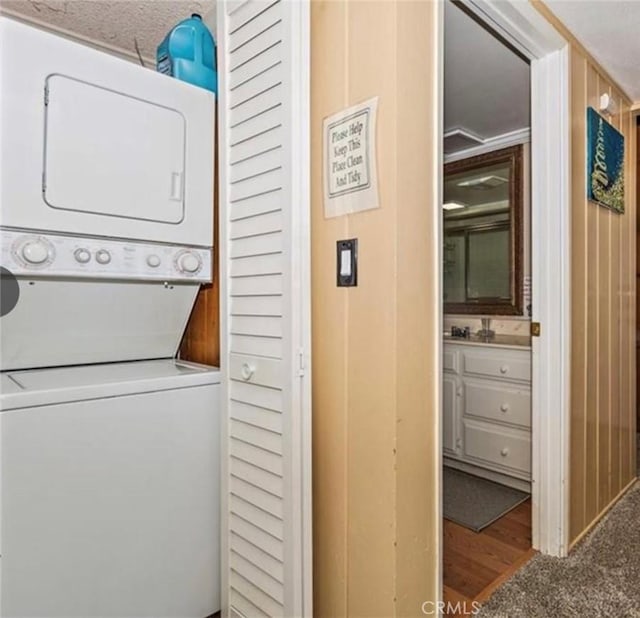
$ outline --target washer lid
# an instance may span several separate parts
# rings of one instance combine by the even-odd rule
[[[2,390],[0,396],[0,410],[6,410],[108,397],[138,394],[157,391],[219,383],[219,369],[173,359],[159,359],[161,360],[138,361],[3,372],[2,377]]]

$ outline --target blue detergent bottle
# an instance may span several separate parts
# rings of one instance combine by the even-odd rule
[[[157,49],[157,71],[195,85],[209,90],[217,94],[216,48],[213,37],[199,14],[192,14],[191,17],[180,22],[169,32]]]

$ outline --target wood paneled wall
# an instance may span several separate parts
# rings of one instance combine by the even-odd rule
[[[635,363],[636,265],[635,120],[630,110],[630,102],[583,50],[573,43],[571,52],[572,259],[572,332],[570,507],[570,539],[574,542],[595,523],[635,477],[636,378]],[[586,200],[586,110],[590,106],[597,110],[600,94],[610,93],[617,103],[619,112],[608,120],[625,136],[625,213],[620,215]]]
[[[321,617],[420,616],[423,601],[432,601],[438,596],[439,541],[438,484],[439,472],[439,297],[437,276],[439,206],[433,195],[433,180],[440,172],[437,160],[437,87],[435,60],[437,2],[397,2],[316,0],[312,1],[311,102],[313,427],[314,615]],[[323,214],[322,169],[322,118],[374,96],[378,96],[377,161],[381,208],[327,220]],[[359,240],[358,287],[336,288],[336,241],[354,237]]]
[[[215,174],[214,189],[214,202],[211,206],[214,210],[213,282],[208,285],[202,286],[199,292],[184,334],[180,349],[180,355],[182,359],[214,366],[220,366],[220,359],[219,272],[218,211],[218,181],[217,174]],[[216,160],[213,168],[217,171],[217,156],[218,142],[216,134],[215,143]]]

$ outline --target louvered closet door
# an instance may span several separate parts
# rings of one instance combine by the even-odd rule
[[[311,616],[311,475],[309,365],[309,157],[308,100],[309,60],[309,9],[307,1],[250,0],[242,2],[219,2],[217,27],[220,82],[220,197],[221,305],[223,400],[226,430],[223,436],[223,612],[230,616]]]

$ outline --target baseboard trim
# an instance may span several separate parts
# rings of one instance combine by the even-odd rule
[[[570,551],[585,538],[602,519],[632,487],[638,479],[638,477],[634,477],[613,499],[594,519],[569,545],[569,551]]]

